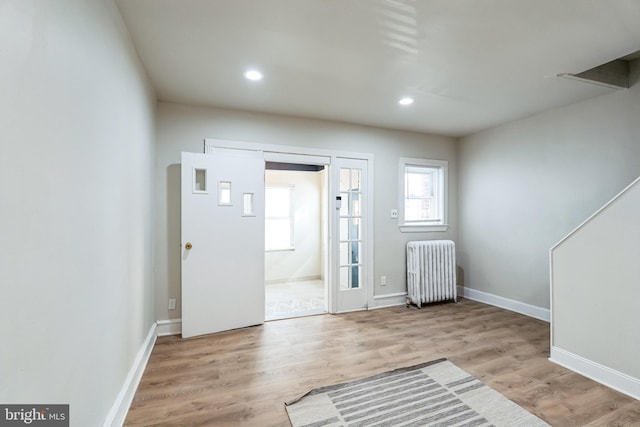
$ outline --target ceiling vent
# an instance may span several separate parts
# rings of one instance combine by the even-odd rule
[[[640,50],[634,53],[595,67],[577,74],[566,73],[558,74],[558,77],[562,77],[615,89],[625,89],[631,87],[630,70],[630,62],[635,60],[640,59]]]

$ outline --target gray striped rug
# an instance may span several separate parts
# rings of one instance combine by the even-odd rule
[[[401,369],[346,383],[314,389],[296,400],[284,403],[293,427],[348,426],[450,426],[462,427],[483,426],[533,427],[549,425],[445,359],[441,359],[420,365]]]

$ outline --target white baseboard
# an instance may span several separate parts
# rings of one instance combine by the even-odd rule
[[[518,301],[491,294],[465,287],[463,289],[463,296],[466,298],[502,308],[522,314],[541,320],[548,322],[550,322],[550,310],[545,308],[535,306]]]
[[[550,318],[550,311],[546,309],[479,291],[468,288],[462,288],[458,287],[458,294],[470,299],[485,303],[516,312],[549,322]],[[376,295],[373,298],[373,303],[368,309],[375,309],[405,305],[407,295],[406,291],[397,293]],[[157,336],[162,336],[177,335],[181,334],[181,319],[157,320]]]
[[[406,305],[406,300],[407,292],[401,292],[399,293],[376,295],[373,298],[373,304],[368,309],[376,309],[394,306],[402,305]]]
[[[115,401],[104,422],[104,427],[122,426],[124,422],[134,396],[147,364],[157,337],[156,332],[156,323],[153,323],[146,338],[137,354],[133,364]]]
[[[160,320],[157,321],[157,336],[162,336],[177,335],[181,334],[181,317],[176,319]]]
[[[640,379],[635,378],[628,375],[582,357],[557,347],[551,347],[549,360],[613,389],[625,394],[635,399],[640,400]]]
[[[265,285],[277,284],[288,283],[300,282],[309,281],[321,280],[323,279],[321,275],[314,275],[312,276],[304,276],[292,278],[273,279],[265,280]]]

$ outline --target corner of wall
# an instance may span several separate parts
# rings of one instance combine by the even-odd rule
[[[157,337],[156,328],[156,324],[153,323],[144,341],[137,354],[119,393],[108,414],[104,423],[104,427],[122,426],[124,422],[147,364]]]

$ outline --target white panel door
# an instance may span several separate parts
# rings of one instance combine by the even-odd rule
[[[182,193],[182,337],[189,337],[264,323],[265,306],[264,283],[264,160],[262,151],[216,149],[210,154],[182,153],[182,167],[181,171]]]
[[[335,158],[331,165],[332,173],[332,191],[334,207],[332,250],[332,270],[334,303],[335,313],[367,309],[369,279],[367,275],[366,257],[368,243],[367,234],[367,223],[369,215],[367,211],[367,160]]]

